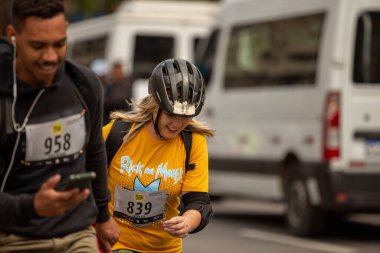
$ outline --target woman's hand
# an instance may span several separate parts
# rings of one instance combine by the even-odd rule
[[[185,238],[187,235],[189,233],[199,226],[201,219],[201,213],[195,210],[188,210],[181,216],[177,216],[170,219],[164,222],[163,225],[164,231],[168,232],[170,234],[175,237],[181,238]]]
[[[102,223],[98,223],[96,224],[96,228],[97,238],[99,239],[103,246],[106,253],[111,253],[112,251],[112,246],[117,242],[120,235],[120,229],[117,224],[115,220],[111,217],[108,221]]]

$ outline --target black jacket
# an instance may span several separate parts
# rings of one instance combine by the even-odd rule
[[[21,162],[25,157],[25,147],[26,143],[25,130],[21,135],[20,143],[17,150],[14,163],[5,184],[4,192],[0,192],[0,230],[9,233],[25,236],[42,238],[59,237],[81,230],[96,222],[100,223],[109,219],[108,207],[109,195],[107,188],[106,157],[101,130],[102,126],[103,104],[103,92],[101,83],[94,73],[84,67],[65,61],[57,73],[53,85],[46,90],[37,103],[29,119],[30,124],[35,123],[42,123],[47,120],[68,116],[75,111],[86,109],[85,117],[86,139],[83,153],[74,159],[54,165],[42,164],[31,166]],[[50,177],[58,173],[62,175],[62,181],[73,173],[78,173],[84,171],[95,171],[97,176],[92,185],[92,194],[88,200],[69,211],[63,216],[48,218],[39,217],[34,210],[33,201],[34,196],[42,184]],[[3,182],[11,157],[17,134],[15,132],[6,134],[9,125],[10,111],[8,106],[6,110],[0,110],[0,163],[0,184]],[[12,46],[4,39],[0,39],[0,102],[2,103],[5,99],[12,100]],[[15,115],[18,122],[22,122],[30,106],[40,89],[31,87],[18,80],[18,96]]]

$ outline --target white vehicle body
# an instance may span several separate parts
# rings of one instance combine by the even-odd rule
[[[380,12],[380,1],[376,0],[236,0],[224,2],[214,30],[205,49],[199,66],[207,82],[206,103],[199,117],[217,129],[217,137],[209,141],[210,171],[210,193],[217,196],[237,195],[287,203],[287,219],[292,231],[300,236],[320,232],[328,211],[356,212],[365,211],[380,212]]]
[[[115,62],[121,62],[128,72],[133,73],[135,78],[133,89],[135,98],[139,99],[147,94],[147,80],[150,74],[158,63],[168,58],[179,57],[193,62],[195,49],[198,41],[207,37],[220,5],[212,2],[133,0],[123,2],[115,13],[101,17],[70,24],[68,29],[69,47],[68,57],[78,62],[89,66],[94,59],[105,59],[111,64]]]

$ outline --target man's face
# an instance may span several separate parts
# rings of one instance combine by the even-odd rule
[[[41,87],[47,87],[51,85],[55,75],[60,65],[64,60],[67,48],[67,34],[66,36],[67,23],[63,14],[60,14],[48,19],[44,19],[33,16],[26,18],[24,25],[19,32],[14,31],[16,39],[17,50],[16,71],[17,77],[31,85]]]

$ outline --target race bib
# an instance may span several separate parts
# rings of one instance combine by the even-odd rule
[[[50,165],[68,162],[76,159],[83,151],[86,139],[85,120],[85,115],[81,113],[75,115],[44,123],[27,125],[26,128],[26,148],[25,163],[28,165]]]
[[[156,222],[163,219],[164,215],[165,208],[165,204],[168,197],[166,190],[157,191],[151,192],[140,192],[128,190],[121,187],[117,185],[115,188],[115,192],[114,209],[113,216],[119,218],[127,220],[133,224],[138,227],[145,227],[151,225]]]

